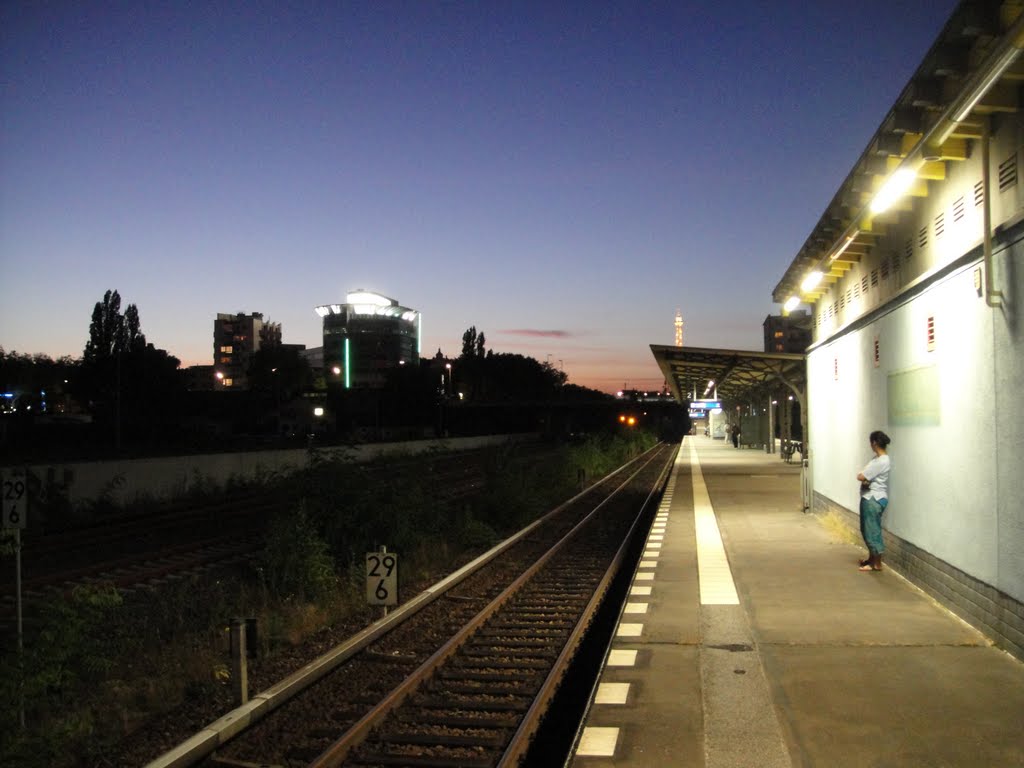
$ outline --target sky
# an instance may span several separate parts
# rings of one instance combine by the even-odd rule
[[[314,309],[359,288],[381,293],[423,313],[423,354],[459,355],[463,331],[474,325],[494,351],[524,354],[563,368],[570,382],[607,391],[658,388],[663,382],[648,345],[674,343],[674,316],[681,309],[687,346],[761,350],[764,318],[780,312],[770,294],[957,4],[951,0],[584,2],[77,2],[8,0],[0,5],[0,345],[5,351],[79,357],[86,344],[93,305],[111,288],[138,308],[146,339],[188,364],[211,364],[216,313],[257,312],[281,324],[285,343],[321,346],[321,322]]]

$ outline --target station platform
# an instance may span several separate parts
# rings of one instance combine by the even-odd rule
[[[988,640],[893,571],[860,572],[857,564],[866,551],[800,508],[800,467],[773,455],[698,435],[684,439],[576,746],[567,764],[577,768],[676,766],[738,767],[825,766],[832,768],[1024,766],[1024,663],[993,647]]]

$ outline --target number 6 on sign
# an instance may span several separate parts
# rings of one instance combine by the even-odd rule
[[[3,472],[0,478],[0,504],[2,504],[3,528],[8,529],[24,529],[26,525],[27,494],[26,477],[23,470],[9,470]]]
[[[366,554],[366,599],[368,605],[391,606],[397,605],[398,601],[397,576],[397,555],[393,553],[372,552]]]

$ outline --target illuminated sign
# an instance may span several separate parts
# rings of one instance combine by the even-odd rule
[[[721,402],[716,400],[693,400],[690,404],[690,409],[700,411],[713,410],[721,408]]]

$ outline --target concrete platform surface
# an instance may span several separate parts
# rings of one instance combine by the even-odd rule
[[[880,573],[861,573],[856,565],[864,550],[800,509],[799,464],[786,464],[777,456],[698,436],[685,439],[621,619],[619,631],[570,765],[580,768],[641,766],[918,768],[1024,766],[1024,663],[1006,654],[887,567]]]

